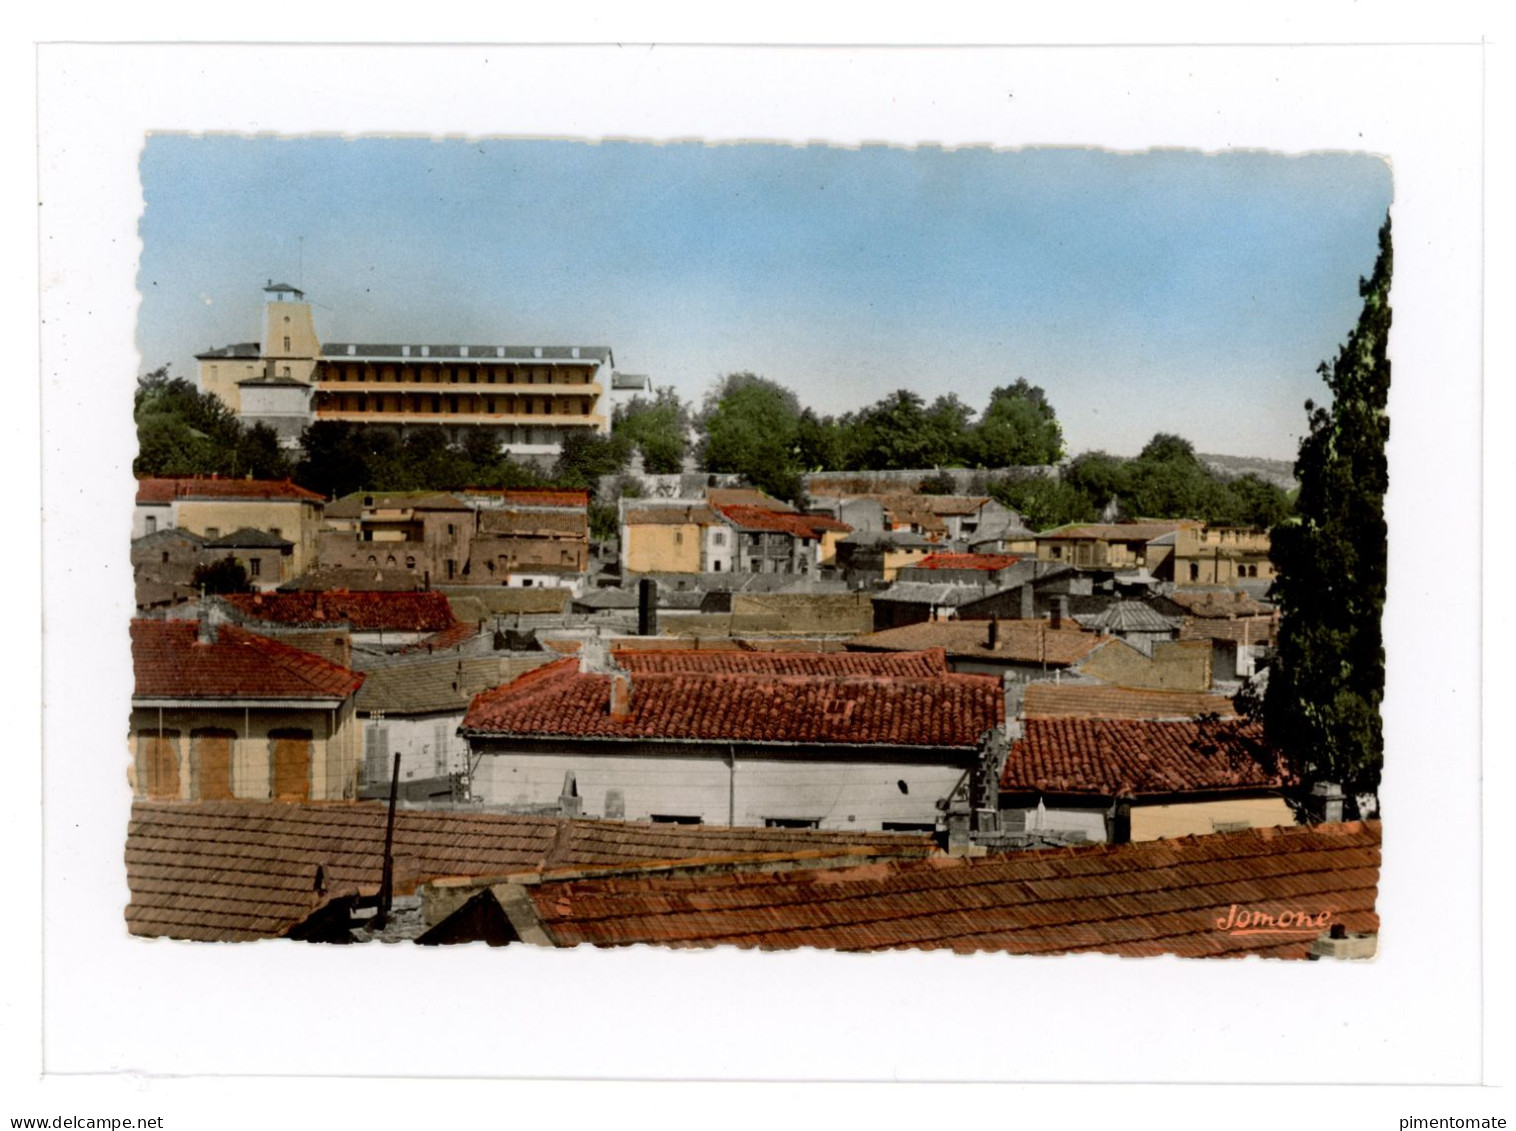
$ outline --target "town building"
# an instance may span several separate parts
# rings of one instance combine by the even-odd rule
[[[602,662],[589,652],[538,669],[474,699],[461,729],[477,762],[472,783],[474,794],[490,804],[529,806],[550,803],[572,779],[588,815],[664,822],[930,832],[939,817],[938,802],[949,796],[978,759],[985,736],[1005,721],[1005,704],[999,680],[950,673],[942,653],[890,656],[820,653],[661,651],[619,651]]]
[[[267,531],[246,527],[204,542],[204,551],[208,560],[230,559],[244,569],[250,588],[261,591],[275,589],[294,578],[295,574],[293,565],[295,544],[288,539]]]
[[[206,539],[190,531],[167,526],[133,539],[130,551],[137,605],[138,609],[165,608],[191,599],[198,594],[194,584],[195,571],[210,560],[205,550]]]
[[[1159,541],[1184,529],[1203,529],[1203,524],[1190,520],[1146,521],[1130,523],[1074,524],[1039,533],[1036,540],[1036,552],[1038,560],[1070,565],[1078,569],[1100,571],[1149,572],[1172,556],[1172,547]]]
[[[316,564],[324,497],[286,480],[281,481],[211,477],[143,478],[138,480],[133,525],[134,540],[167,529],[186,530],[211,542],[233,533],[245,538],[253,531],[292,543],[286,560],[281,551],[279,567],[293,577]]]
[[[1270,557],[1271,541],[1268,531],[1258,529],[1188,525],[1153,540],[1147,551],[1148,570],[1159,578],[1181,585],[1231,585],[1245,581],[1271,581],[1275,575]]]
[[[138,798],[194,800],[242,799],[323,800],[356,798],[361,754],[354,698],[364,676],[313,653],[254,633],[209,615],[197,620],[133,620],[131,638],[135,685],[130,723],[134,758],[129,778]]]
[[[938,553],[929,554],[917,562],[900,570],[896,577],[903,582],[955,583],[997,588],[1021,580],[1021,576],[1031,576],[1033,563],[1029,562],[1020,570],[1013,569],[1022,559],[1017,555],[990,553]]]
[[[309,303],[300,288],[269,281],[261,342],[207,349],[199,355],[201,387],[226,403],[246,423],[265,423],[275,428],[286,443],[298,443],[300,431],[314,421],[330,420],[389,427],[401,435],[417,427],[440,427],[450,443],[461,443],[470,432],[485,432],[505,451],[545,461],[556,457],[565,438],[574,433],[608,434],[612,404],[603,381],[612,380],[613,356],[609,346],[583,346],[369,343],[320,342]],[[622,382],[628,390],[645,388],[646,381]]]
[[[226,595],[220,599],[240,623],[256,631],[275,633],[339,628],[349,634],[354,645],[392,649],[425,642],[460,627],[447,597],[436,591],[358,591],[327,590]],[[474,633],[476,626],[464,624],[462,628]]]
[[[1095,719],[1063,716],[1024,719],[1024,733],[1010,746],[999,784],[1002,829],[1052,831],[1093,841],[1136,841],[1293,824],[1294,814],[1283,794],[1295,779],[1280,753],[1265,742],[1261,724],[1232,717],[1171,720]]]

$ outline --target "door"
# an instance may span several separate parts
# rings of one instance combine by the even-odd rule
[[[309,731],[274,731],[270,736],[272,747],[272,798],[279,801],[307,801],[310,796],[311,757],[311,735]]]

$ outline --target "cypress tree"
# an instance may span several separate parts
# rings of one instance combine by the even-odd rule
[[[1278,573],[1273,592],[1282,614],[1277,653],[1269,671],[1263,714],[1269,740],[1289,755],[1308,787],[1315,782],[1340,782],[1349,796],[1378,790],[1384,746],[1380,710],[1386,672],[1381,623],[1387,577],[1387,533],[1383,503],[1389,480],[1385,449],[1389,434],[1387,406],[1391,367],[1386,352],[1391,322],[1392,245],[1388,217],[1379,232],[1379,254],[1371,277],[1358,285],[1365,302],[1359,321],[1334,360],[1318,367],[1332,394],[1329,407],[1306,402],[1309,424],[1294,470],[1300,486],[1294,517],[1274,529],[1272,557]]]

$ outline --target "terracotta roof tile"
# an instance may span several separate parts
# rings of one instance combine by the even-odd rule
[[[214,643],[198,642],[199,622],[185,621],[134,620],[130,626],[136,697],[154,699],[342,699],[356,692],[365,677],[313,654],[230,625],[219,625]]]
[[[131,900],[125,916],[133,934],[227,942],[281,936],[332,898],[378,891],[386,817],[385,806],[356,803],[306,804],[231,801],[223,802],[139,802],[134,805],[125,849]],[[931,850],[930,838],[895,834],[679,826],[401,809],[396,814],[394,847],[399,895],[417,884],[444,877],[501,875],[555,867],[606,867],[640,862],[862,846],[914,856]],[[326,888],[315,889],[319,865]]]
[[[722,674],[682,672],[634,675],[629,717],[615,720],[609,714],[611,675],[581,672],[572,658],[544,667],[474,699],[462,728],[480,735],[529,735],[586,738],[655,739],[954,747],[974,747],[986,731],[1004,720],[1004,699],[998,679],[987,676],[940,674],[932,678],[831,675]]]
[[[229,595],[224,599],[246,618],[284,625],[346,623],[355,631],[391,630],[396,631],[439,632],[454,626],[454,618],[446,597],[438,591],[359,591],[328,590],[316,592],[286,592]]]
[[[919,562],[914,564],[913,568],[934,570],[943,569],[995,572],[1006,568],[1020,560],[1017,555],[964,553],[935,553],[927,556]]]
[[[824,531],[852,531],[850,525],[825,515],[811,515],[773,510],[765,507],[746,505],[723,505],[716,507],[722,515],[744,530],[785,533],[802,538],[818,539]]]
[[[1305,959],[1310,942],[1324,930],[1316,925],[1279,934],[1239,934],[1225,929],[1231,908],[1324,917],[1355,932],[1376,933],[1380,826],[1371,822],[1239,832],[1124,845],[1021,852],[996,856],[892,861],[845,869],[635,877],[546,882],[528,889],[542,923],[561,946],[649,944],[871,950],[909,947],[1030,954],[1093,951],[1136,956],[1168,954],[1192,957],[1263,955]]]
[[[628,525],[709,525],[719,522],[716,512],[704,504],[692,504],[684,506],[664,506],[629,508],[625,511],[622,521]]]
[[[1046,620],[1003,620],[999,622],[997,646],[993,651],[988,647],[989,620],[926,621],[858,636],[848,644],[849,648],[886,651],[910,651],[938,648],[944,649],[948,655],[995,659],[1025,663],[1046,663],[1066,666],[1077,662],[1111,639],[1077,629],[1052,629]]]
[[[1102,684],[1062,683],[1039,681],[1026,684],[1023,712],[1027,718],[1184,719],[1203,715],[1234,716],[1236,712],[1231,700],[1224,696],[1200,692],[1135,689]]]
[[[1266,616],[1273,612],[1272,608],[1255,600],[1242,591],[1182,588],[1172,589],[1167,598],[1193,617],[1210,618],[1224,618]]]
[[[291,499],[324,503],[326,497],[301,487],[288,480],[266,480],[194,477],[190,478],[144,478],[138,480],[137,500],[138,504],[151,503],[168,503],[177,498],[246,500]]]
[[[794,675],[832,675],[934,678],[948,674],[945,656],[940,650],[915,653],[794,652],[702,649],[663,649],[651,650],[617,649],[612,654],[619,665],[634,674],[711,673]]]
[[[1001,790],[1014,793],[1083,794],[1108,797],[1246,789],[1277,788],[1293,780],[1277,752],[1265,742],[1261,725],[1247,720],[1201,721],[1104,720],[1065,718],[1027,718],[1024,737],[1012,744],[1001,778]]]
[[[575,538],[588,538],[587,512],[578,510],[520,510],[511,507],[498,510],[481,510],[479,522],[480,534],[513,535],[561,536]]]

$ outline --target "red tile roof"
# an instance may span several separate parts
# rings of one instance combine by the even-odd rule
[[[139,802],[134,804],[125,848],[131,899],[125,914],[131,933],[225,942],[281,936],[330,899],[378,891],[387,808],[361,803],[295,804],[228,800],[224,802]],[[918,856],[933,851],[930,837],[895,834],[667,825],[402,809],[396,812],[394,844],[396,892],[405,895],[421,883],[444,877],[497,875],[553,867],[608,867],[640,862],[868,846],[879,852]],[[326,891],[316,891],[316,867],[321,867]]]
[[[564,507],[587,508],[589,501],[589,492],[584,489],[562,488],[502,489],[471,489],[465,493],[499,497],[509,503],[522,506],[547,507]]]
[[[137,504],[168,503],[177,498],[247,500],[286,499],[325,502],[325,497],[295,484],[289,480],[267,480],[193,477],[189,478],[144,478],[138,480]]]
[[[1101,684],[1057,683],[1050,681],[1040,681],[1026,684],[1023,713],[1029,718],[1049,718],[1060,717],[1118,719],[1185,719],[1203,715],[1234,716],[1236,712],[1232,701],[1224,696],[1200,692],[1137,689]]]
[[[285,592],[229,595],[223,599],[249,619],[287,625],[346,623],[355,631],[381,631],[439,632],[453,627],[455,620],[446,596],[439,591],[361,591],[328,590],[316,592]]]
[[[612,653],[618,665],[635,674],[709,673],[796,675],[836,675],[934,678],[948,674],[945,654],[940,650],[911,653],[794,652],[702,649],[617,649]]]
[[[1015,555],[963,553],[936,553],[928,555],[911,568],[928,569],[975,570],[993,572],[1006,568],[1021,559]]]
[[[703,504],[684,505],[648,506],[626,509],[621,520],[628,525],[708,525],[719,521],[714,510]]]
[[[1014,793],[1085,794],[1106,797],[1278,788],[1292,780],[1278,753],[1265,742],[1261,724],[1237,719],[1217,722],[1032,718],[1026,720],[1024,737],[1012,744],[1001,778],[1001,790]]]
[[[858,636],[847,644],[850,649],[889,651],[915,651],[936,648],[944,649],[948,655],[1023,663],[1045,663],[1067,667],[1083,659],[1112,638],[1072,628],[1053,630],[1047,620],[1003,620],[999,622],[997,646],[993,651],[988,646],[989,621],[984,620],[922,622]]]
[[[151,699],[343,699],[355,693],[365,677],[313,654],[230,625],[219,625],[214,643],[198,642],[199,622],[187,621],[133,620],[131,634],[136,697]]]
[[[747,505],[722,505],[717,508],[720,513],[742,529],[747,530],[785,533],[802,538],[819,539],[823,531],[852,531],[852,526],[827,516],[777,511],[762,507]]]
[[[1300,914],[1359,933],[1377,933],[1376,895],[1381,856],[1378,821],[1245,831],[1121,845],[1017,852],[1005,855],[893,861],[841,869],[634,877],[546,882],[527,888],[542,925],[558,944],[709,946],[867,950],[914,948],[1041,954],[1093,951],[1131,956],[1236,957],[1254,955],[1302,959],[1324,926],[1298,927]],[[1234,910],[1292,917],[1286,933],[1238,933],[1228,929]]]
[[[578,661],[569,659],[541,668],[474,699],[462,728],[479,735],[527,735],[604,739],[665,739],[972,748],[986,731],[1004,720],[1004,699],[998,679],[988,676],[948,674],[927,678],[859,676],[683,673],[635,675],[628,718],[614,720],[609,713],[611,675],[580,672]]]

